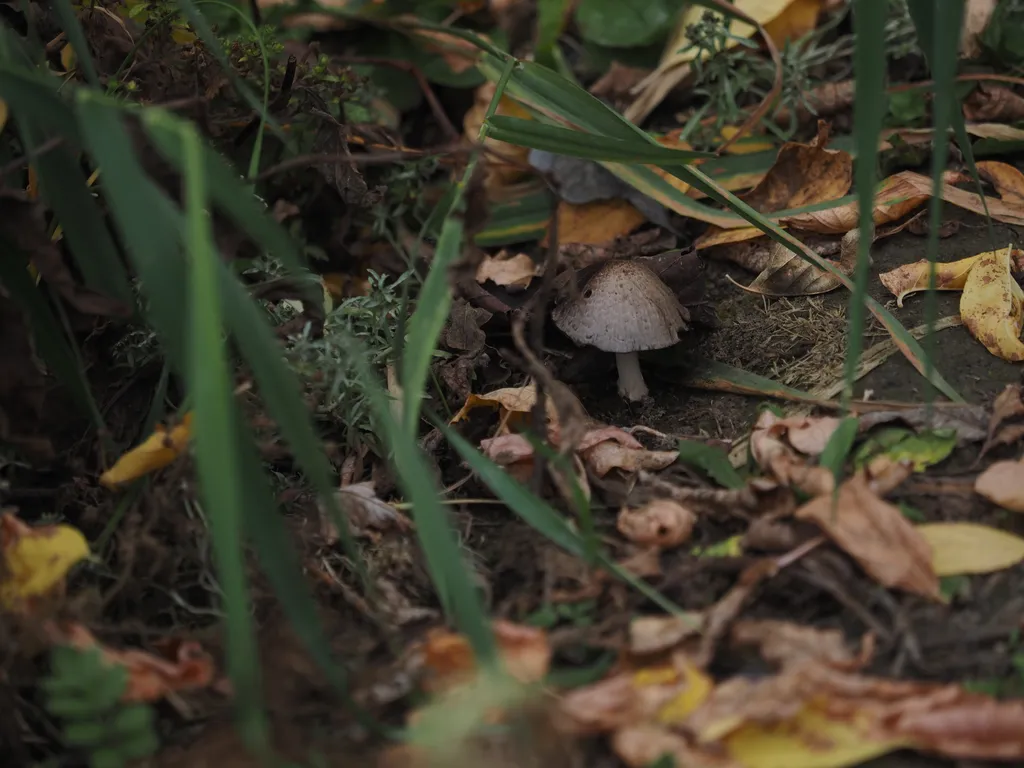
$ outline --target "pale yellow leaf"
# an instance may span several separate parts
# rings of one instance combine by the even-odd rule
[[[100,481],[105,487],[114,488],[162,468],[170,464],[186,450],[190,438],[192,413],[188,411],[177,425],[168,431],[164,425],[159,425],[154,432],[144,442],[122,455],[114,465],[100,476]]]
[[[1020,339],[1024,314],[1024,292],[1011,275],[1012,245],[1007,248],[979,255],[976,263],[971,269],[966,280],[960,302],[960,311],[963,321],[969,332],[989,350],[993,355],[1012,362],[1024,361],[1024,344]]]
[[[70,568],[89,555],[88,543],[80,531],[68,525],[28,526],[10,513],[5,513],[0,519],[0,560],[3,564],[3,572],[0,578],[0,604],[10,610],[16,610],[27,600],[44,595],[61,584]]]
[[[933,554],[933,565],[936,573],[939,577],[965,574],[988,573],[1008,568],[1024,560],[1024,539],[1004,531],[974,523],[941,522],[917,525],[917,529],[931,546]]]

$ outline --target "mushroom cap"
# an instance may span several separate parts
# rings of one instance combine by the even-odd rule
[[[575,300],[567,299],[552,310],[552,318],[557,327],[579,345],[590,345],[607,352],[624,353],[669,347],[678,342],[678,332],[687,328],[688,313],[672,292],[651,269],[634,261],[614,260],[607,262],[585,282]]]

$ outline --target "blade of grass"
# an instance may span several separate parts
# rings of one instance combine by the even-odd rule
[[[94,88],[99,87],[99,81],[96,69],[91,56],[91,50],[70,0],[56,0],[53,5],[67,39],[75,53],[77,65],[81,70],[87,83]]]
[[[447,320],[452,301],[449,268],[461,255],[464,231],[465,195],[479,159],[478,152],[470,160],[462,177],[456,186],[453,202],[445,218],[429,274],[423,284],[416,308],[409,322],[409,335],[400,362],[400,378],[403,391],[402,417],[405,432],[411,439],[417,433],[429,369],[437,341]],[[494,115],[516,62],[510,57],[500,78],[477,137],[481,145],[488,134],[488,122]]]
[[[213,234],[208,212],[200,137],[192,130],[184,134],[186,242],[190,259],[188,303],[189,331],[189,359],[187,378],[196,416],[193,423],[196,466],[210,530],[226,616],[226,667],[232,684],[240,734],[247,747],[259,754],[266,754],[269,744],[268,724],[262,705],[259,659],[250,605],[243,545],[244,496],[241,489],[245,486],[238,437],[239,416],[223,336],[219,272],[220,258],[213,243]]]
[[[964,9],[963,0],[953,0],[943,4],[941,11],[933,4],[916,0],[908,0],[908,9],[926,51],[932,75],[933,146],[930,169],[933,182],[933,193],[929,201],[929,229],[925,256],[930,264],[928,289],[925,299],[925,324],[932,329],[938,317],[938,302],[936,288],[936,267],[943,202],[941,198],[942,176],[947,163],[949,146],[948,131],[955,102],[954,86],[958,57],[959,41]],[[926,371],[930,370],[937,347],[937,336],[931,332],[926,338]],[[935,397],[934,390],[929,386],[925,399],[930,407]]]
[[[842,399],[845,406],[850,402],[863,347],[863,329],[865,321],[865,302],[870,264],[870,248],[874,235],[873,209],[877,171],[875,153],[886,110],[884,87],[886,60],[884,56],[884,27],[888,5],[887,0],[863,0],[852,9],[855,34],[854,64],[855,72],[854,129],[858,159],[855,169],[855,188],[858,200],[860,236],[851,297],[848,306],[849,325],[844,373],[845,384]],[[927,381],[932,382],[935,374],[930,360],[925,359],[923,372]]]

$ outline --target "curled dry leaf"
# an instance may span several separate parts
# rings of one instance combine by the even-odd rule
[[[155,702],[172,693],[206,688],[214,682],[215,668],[212,656],[204,650],[198,642],[172,639],[159,643],[159,655],[136,649],[120,650],[102,645],[86,627],[76,622],[49,626],[50,641],[56,644],[69,645],[80,650],[98,649],[107,664],[124,667],[128,674],[127,685],[121,697],[121,702]]]
[[[481,284],[489,280],[499,286],[507,287],[511,290],[523,290],[527,288],[534,277],[540,274],[541,268],[530,256],[524,253],[512,254],[502,251],[495,256],[488,255],[483,258],[477,270],[476,277],[477,282]]]
[[[1024,387],[1019,384],[1008,384],[996,398],[993,405],[986,436],[980,455],[984,455],[994,446],[1006,444],[1012,444],[1024,437],[1024,401]]]
[[[514,679],[524,684],[537,683],[549,672],[552,651],[546,633],[541,629],[520,625],[499,619],[492,622],[491,627],[505,671]],[[423,646],[424,677],[423,688],[432,693],[451,690],[472,680],[476,675],[476,659],[471,644],[465,636],[443,629],[436,629],[428,634]]]
[[[1008,86],[982,82],[977,84],[964,101],[963,109],[964,117],[971,121],[1005,123],[1015,123],[1024,120],[1024,98]]]
[[[836,496],[825,494],[813,499],[795,511],[796,518],[814,523],[840,547],[854,558],[870,576],[884,586],[900,588],[933,599],[940,600],[939,581],[932,565],[932,553],[927,541],[902,514],[899,508],[883,500],[872,487],[868,472],[861,470],[840,485]]]
[[[1024,344],[1020,339],[1024,315],[1024,291],[1011,275],[1011,263],[1012,245],[1006,248],[980,255],[968,275],[960,302],[960,311],[963,322],[969,332],[993,354],[1003,359],[1015,362],[1024,361]]]
[[[452,417],[451,424],[465,420],[470,412],[477,408],[485,407],[498,409],[503,420],[511,427],[528,418],[536,402],[537,394],[536,384],[532,382],[520,387],[501,388],[484,394],[470,394],[460,410]],[[557,423],[558,411],[553,398],[549,396],[546,400],[547,415],[551,423]],[[568,388],[563,388],[564,392],[560,393],[560,397],[572,398],[581,413],[585,413],[582,405]]]
[[[936,574],[941,577],[965,574],[990,573],[1011,567],[1024,560],[1024,539],[1009,533],[990,527],[972,523],[940,522],[917,525],[917,529],[927,540],[933,551],[933,564]],[[1024,465],[1017,470],[1024,471]]]
[[[858,654],[853,654],[848,647],[842,630],[816,628],[779,620],[759,620],[749,619],[736,622],[732,628],[731,637],[733,645],[757,647],[762,658],[774,665],[780,667],[809,660],[824,662],[834,667],[854,670],[862,668],[869,662],[874,644],[866,641]]]
[[[805,417],[781,419],[768,409],[760,414],[751,434],[749,443],[751,452],[758,465],[770,473],[780,484],[792,487],[814,496],[830,493],[834,487],[834,477],[831,471],[823,467],[811,466],[784,439],[791,426],[796,428],[799,442],[808,447],[816,447],[824,434],[830,427],[834,432],[835,426],[825,422],[823,426],[812,427],[812,420]]]
[[[976,480],[974,488],[975,492],[997,505],[1011,511],[1024,513],[1024,461],[1017,461],[1008,460],[996,462],[988,467]]]
[[[678,546],[689,540],[696,522],[696,516],[693,511],[670,499],[654,499],[638,509],[623,508],[620,512],[617,521],[617,528],[624,537],[637,544],[656,546],[660,548],[670,548]]]
[[[826,149],[830,132],[827,123],[819,120],[817,137],[808,144],[788,142],[781,147],[774,165],[761,182],[742,197],[745,202],[763,214],[820,203],[840,198],[846,194],[852,182],[852,157],[844,151]],[[696,248],[701,249],[758,237],[763,233],[755,228],[723,229],[712,226],[695,243]]]
[[[5,610],[22,614],[30,614],[40,598],[63,589],[67,573],[77,563],[89,556],[89,546],[83,534],[75,528],[65,525],[46,525],[33,527],[26,524],[11,512],[5,512],[0,517],[0,606]]]
[[[981,161],[976,164],[979,176],[992,184],[1002,200],[1020,205],[1024,203],[1024,173],[1014,166],[998,161]]]
[[[909,294],[928,289],[929,282],[930,264],[926,259],[911,264],[907,264],[879,275],[880,282],[896,297],[898,306],[903,307],[903,299]],[[959,291],[963,290],[970,272],[980,257],[987,254],[977,254],[977,255],[953,262],[937,263],[935,271],[935,290]]]
[[[169,465],[187,449],[191,431],[192,412],[186,412],[178,424],[169,429],[164,425],[157,425],[153,433],[142,443],[121,456],[113,466],[101,475],[100,483],[106,487],[112,489]]]
[[[365,536],[374,531],[382,532],[392,530],[403,532],[409,531],[413,527],[411,521],[392,505],[380,499],[377,495],[373,480],[344,485],[333,493],[337,503],[355,534]],[[337,542],[339,534],[324,503],[318,501],[318,505],[325,539],[330,543]]]

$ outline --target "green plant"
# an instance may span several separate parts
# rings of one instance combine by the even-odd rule
[[[134,760],[152,755],[159,746],[152,708],[145,704],[128,704],[121,702],[128,683],[128,673],[125,667],[104,662],[99,649],[81,650],[67,646],[57,646],[51,653],[51,672],[41,683],[46,695],[46,709],[61,721],[61,736],[68,745],[84,752],[91,768],[119,768]]]

